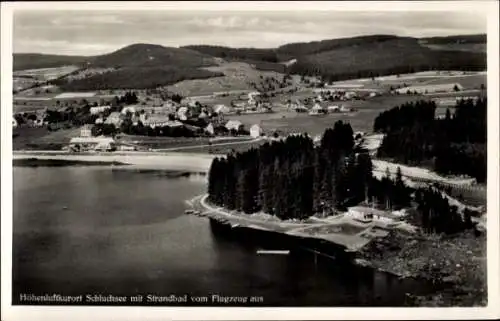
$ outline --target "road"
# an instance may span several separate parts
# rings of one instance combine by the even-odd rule
[[[214,147],[232,145],[237,145],[253,143],[265,140],[265,138],[259,137],[257,138],[245,141],[229,142],[225,143],[209,144],[200,145],[186,146],[174,147],[170,148],[158,149],[152,149],[152,151],[157,152],[164,152],[181,150],[192,149],[207,147]]]

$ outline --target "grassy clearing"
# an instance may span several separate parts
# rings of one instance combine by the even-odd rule
[[[252,67],[250,64],[241,62],[224,62],[217,66],[202,68],[212,72],[219,72],[225,75],[221,77],[217,77],[201,80],[190,80],[182,81],[167,87],[167,90],[173,91],[185,96],[207,95],[216,92],[223,92],[235,90],[254,90],[250,85],[251,82],[260,82],[261,78],[259,77],[273,77],[281,79],[283,75],[276,72],[258,70]]]
[[[61,149],[63,145],[67,145],[72,137],[79,136],[80,132],[80,128],[62,129],[55,131],[50,131],[46,128],[38,128],[23,127],[13,130],[14,137],[13,138],[13,150],[30,149]]]
[[[287,133],[292,133],[305,132],[312,136],[322,134],[324,130],[333,126],[336,121],[341,120],[350,122],[354,131],[358,131],[371,132],[375,117],[383,110],[397,106],[405,102],[415,100],[422,99],[422,96],[411,96],[402,95],[398,96],[382,96],[363,101],[342,102],[347,107],[353,107],[357,109],[357,112],[349,113],[329,114],[324,116],[311,116],[305,113],[297,113],[293,111],[286,111],[286,108],[276,109],[276,113],[266,114],[234,115],[225,117],[228,119],[236,119],[240,121],[248,128],[254,124],[260,124],[265,133],[270,134],[277,130]]]
[[[463,86],[465,90],[472,89],[480,89],[481,84],[487,85],[487,75],[472,75],[470,76],[452,77],[438,78],[430,80],[425,84],[427,85],[455,83],[458,83]]]

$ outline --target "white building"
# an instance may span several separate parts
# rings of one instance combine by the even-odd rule
[[[186,120],[187,118],[188,111],[188,107],[180,107],[177,111],[177,117],[181,120]]]
[[[69,145],[70,149],[77,150],[86,150],[107,151],[112,151],[116,149],[116,144],[113,138],[109,137],[99,136],[101,137],[77,137],[71,138]]]
[[[112,124],[116,126],[114,127],[118,127],[121,125],[122,121],[121,114],[118,112],[112,112],[106,119],[104,122],[106,124]]]
[[[229,130],[233,129],[235,130],[239,130],[243,125],[240,121],[236,120],[230,120],[226,123],[225,127]]]
[[[215,133],[214,128],[212,123],[210,123],[210,125],[209,123],[205,129],[205,131],[211,135],[214,135]]]
[[[231,110],[230,108],[222,104],[218,104],[220,105],[216,105],[213,107],[213,111],[219,114],[226,114],[230,112]]]
[[[137,111],[136,110],[135,106],[125,106],[121,111],[121,113],[125,115],[126,114],[129,112],[129,113],[133,114]]]
[[[90,107],[90,113],[93,115],[101,113],[111,108],[111,106],[97,106],[95,107]]]
[[[309,115],[319,115],[324,113],[324,108],[319,105],[320,104],[315,104],[312,108],[310,112],[309,111]]]
[[[328,108],[327,109],[329,113],[333,113],[338,112],[340,111],[340,107],[335,105],[333,106],[328,106]]]
[[[350,108],[343,106],[341,106],[340,109],[341,112],[350,112],[351,110]]]
[[[250,127],[250,136],[254,138],[256,138],[260,137],[262,133],[262,129],[261,128],[258,124],[255,124]]]
[[[92,128],[89,124],[82,126],[80,132],[80,137],[90,137],[92,136],[91,129]]]

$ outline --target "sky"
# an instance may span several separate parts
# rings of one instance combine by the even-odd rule
[[[94,55],[108,53],[134,43],[149,43],[175,47],[196,44],[204,44],[243,47],[270,48],[293,42],[303,42],[375,34],[388,34],[402,36],[420,37],[486,33],[486,17],[476,12],[432,12],[393,12],[311,11],[307,12],[295,11],[169,11],[162,10],[152,11],[35,11],[19,10],[14,12],[13,39],[13,51],[17,53],[39,53],[73,55]]]

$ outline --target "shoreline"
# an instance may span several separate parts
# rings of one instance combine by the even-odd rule
[[[125,167],[129,169],[146,170],[158,170],[181,171],[197,173],[207,173],[211,165],[212,161],[217,155],[186,153],[132,152],[94,153],[67,153],[59,151],[40,151],[36,152],[26,151],[18,152],[13,152],[13,164],[27,162],[43,164],[49,162],[57,162],[69,164],[90,164],[94,163],[111,166],[117,165]]]
[[[439,307],[456,306],[468,306],[479,307],[487,305],[487,294],[485,274],[486,248],[486,233],[478,236],[469,231],[450,236],[400,233],[396,230],[391,230],[387,236],[373,238],[358,248],[354,250],[344,246],[347,252],[354,253],[353,264],[374,269],[381,272],[388,273],[402,279],[411,278],[425,280],[438,285],[448,285],[437,293],[422,296],[414,295],[408,295],[415,306],[435,306]],[[243,227],[303,238],[311,238],[328,242],[333,246],[341,245],[333,240],[317,235],[313,235],[289,232],[310,227],[327,226],[333,223],[327,221],[311,223],[265,221],[256,217],[231,214],[223,209],[210,206],[205,201],[207,195],[195,197],[185,202],[200,214],[195,215],[209,218],[232,227]],[[218,214],[214,216],[214,208]]]
[[[167,169],[170,167],[175,170],[179,168],[184,169],[194,169],[199,172],[208,172],[211,165],[212,160],[217,157],[224,157],[227,155],[190,152],[173,152],[166,149],[163,151],[159,150],[155,151],[135,151],[95,152],[72,153],[56,150],[35,151],[29,150],[17,150],[13,151],[13,159],[31,158],[42,159],[61,159],[88,162],[96,161],[105,162],[115,162],[138,166],[146,167],[150,169]],[[398,166],[400,168],[404,179],[417,183],[439,183],[449,186],[460,188],[473,188],[485,192],[487,188],[481,184],[476,184],[473,179],[467,178],[448,177],[442,176],[435,172],[425,168],[410,166],[379,159],[373,159],[373,174],[378,177],[385,174],[387,168],[392,176],[396,174]]]

